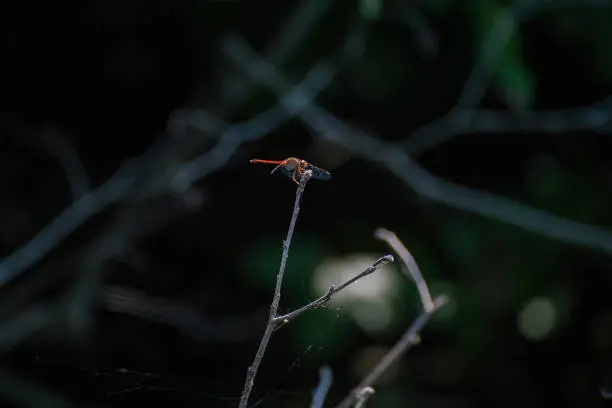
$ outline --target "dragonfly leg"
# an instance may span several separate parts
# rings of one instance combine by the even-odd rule
[[[296,178],[296,175],[299,169],[300,168],[296,168],[293,172],[292,179],[298,186],[300,184]]]

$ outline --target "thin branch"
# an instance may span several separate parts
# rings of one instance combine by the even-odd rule
[[[428,171],[396,145],[382,141],[372,135],[351,127],[324,109],[311,102],[308,106],[300,106],[299,117],[311,130],[314,136],[335,143],[356,154],[386,167],[416,193],[435,202],[441,203],[453,208],[470,212],[508,223],[559,241],[612,252],[612,234],[609,230],[584,223],[563,218],[500,196],[467,187],[439,178]],[[249,54],[241,55],[240,64],[246,74],[259,83],[269,83],[272,90],[281,95],[289,82],[272,66],[265,71],[252,69],[255,63],[262,64],[261,59],[251,50]],[[283,99],[287,109],[293,111],[297,107],[290,105],[291,100]],[[272,78],[260,78],[269,72],[275,73]]]
[[[263,335],[254,359],[252,363],[247,370],[247,374],[239,404],[239,408],[246,408],[251,391],[259,368],[272,334],[276,325],[274,320],[277,315],[281,296],[281,290],[289,249],[300,209],[300,204],[303,193],[308,182],[312,176],[312,172],[308,169],[301,178],[297,189],[293,212],[287,236],[283,244],[283,250],[273,298],[270,309],[269,318]]]
[[[444,295],[439,296],[432,303],[430,294],[426,283],[421,274],[416,262],[405,247],[393,232],[380,228],[375,231],[375,236],[380,239],[385,241],[397,251],[401,259],[410,272],[412,279],[416,282],[423,306],[423,311],[399,340],[387,353],[374,368],[360,383],[353,391],[346,396],[335,408],[348,408],[357,401],[356,406],[360,406],[358,401],[360,397],[367,388],[373,387],[391,365],[399,361],[406,352],[413,346],[420,342],[420,333],[430,319],[433,314],[448,302],[448,298]]]
[[[377,260],[365,270],[337,287],[334,285],[330,286],[326,294],[306,305],[298,309],[284,315],[278,316],[273,319],[278,328],[283,325],[293,320],[304,313],[311,310],[325,306],[332,298],[335,295],[359,280],[371,274],[381,267],[391,262],[395,262],[392,255],[385,255]]]
[[[380,228],[375,231],[375,237],[386,242],[399,256],[409,271],[409,276],[416,286],[425,311],[432,311],[434,308],[434,304],[427,284],[421,273],[420,269],[414,258],[408,250],[392,231],[387,230],[383,228]]]
[[[276,66],[284,66],[297,50],[301,50],[300,45],[313,31],[313,27],[318,24],[334,2],[315,0],[302,0],[290,17],[285,20],[282,26],[266,47],[264,54],[268,60],[273,61]],[[253,88],[252,84],[239,75],[233,75],[228,78],[224,76],[220,87],[221,91],[220,97],[215,102],[215,108],[227,112],[231,107],[241,104],[252,92]]]
[[[39,302],[23,311],[17,314],[11,319],[3,322],[0,331],[0,354],[8,351],[17,346],[33,332],[40,330],[57,311],[56,305]]]
[[[372,395],[376,392],[375,391],[372,387],[365,387],[357,393],[356,397],[356,401],[353,407],[354,408],[364,408],[367,401],[370,397]]]
[[[603,132],[608,133],[612,132],[612,97],[608,97],[602,101],[590,105],[568,109],[514,112],[483,109],[469,110],[454,110],[445,116],[420,128],[409,137],[402,145],[410,156],[417,157],[460,134],[527,132],[557,134],[584,131]]]
[[[420,10],[417,5],[399,0],[390,2],[391,7],[382,14],[381,18],[391,21],[397,21],[407,25],[413,32],[416,47],[422,56],[429,59],[435,57],[439,52],[439,39],[430,23]]]
[[[70,185],[73,197],[75,201],[83,196],[91,190],[91,184],[85,167],[81,161],[78,154],[72,145],[62,137],[55,131],[55,130],[49,129],[43,132],[42,138],[49,150],[56,158],[60,166],[63,170]]]
[[[312,402],[310,408],[322,408],[328,393],[333,381],[333,374],[331,369],[327,366],[322,366],[319,371],[319,383],[315,390],[314,390]]]
[[[136,180],[133,163],[124,166],[103,185],[78,199],[53,221],[46,226],[33,238],[6,258],[0,262],[0,286],[7,283],[35,264],[86,221],[103,210],[109,205],[123,199],[130,191]]]
[[[355,401],[360,391],[366,387],[370,387],[377,383],[377,382],[388,369],[393,364],[400,360],[404,354],[419,342],[419,335],[434,313],[447,303],[448,299],[444,295],[434,299],[434,306],[433,310],[429,311],[424,310],[400,339],[381,360],[376,366],[345,399],[338,404],[335,408],[349,408]]]
[[[103,302],[106,309],[115,312],[124,313],[154,322],[172,326],[186,334],[206,343],[221,343],[246,341],[251,339],[256,325],[263,320],[258,316],[225,317],[221,319],[212,319],[204,317],[190,306],[168,299],[150,296],[143,292],[125,287],[113,286],[105,288],[103,295]]]

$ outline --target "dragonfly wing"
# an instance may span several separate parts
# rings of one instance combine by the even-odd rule
[[[311,165],[310,168],[313,174],[313,178],[321,180],[326,180],[326,181],[331,179],[331,173],[323,169]]]

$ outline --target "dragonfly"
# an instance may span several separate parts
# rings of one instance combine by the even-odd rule
[[[250,163],[276,164],[275,165],[270,174],[274,173],[275,171],[279,169],[286,175],[292,179],[297,185],[303,176],[305,171],[310,170],[312,173],[312,178],[322,180],[331,180],[331,174],[327,171],[321,168],[315,166],[309,163],[305,160],[294,157],[290,157],[283,160],[274,160],[252,159],[251,158]]]

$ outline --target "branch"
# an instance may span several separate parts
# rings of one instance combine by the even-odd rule
[[[93,216],[99,213],[111,204],[120,201],[129,193],[136,180],[134,162],[124,166],[102,186],[86,194],[76,201],[54,220],[44,228],[33,238],[6,258],[0,262],[0,286],[4,285],[35,264],[86,221]]]
[[[304,106],[300,106],[299,117],[308,126],[315,137],[324,139],[341,146],[353,153],[385,166],[403,182],[421,196],[456,209],[463,210],[508,223],[562,242],[603,250],[612,254],[612,233],[606,229],[584,223],[563,218],[500,196],[467,187],[439,178],[428,171],[396,145],[382,141],[365,132],[353,128],[314,103]],[[253,51],[241,56],[240,65],[253,80],[259,83],[270,83],[269,87],[279,95],[288,83],[277,70],[270,66],[265,71],[252,69],[255,64],[265,63]],[[287,109],[291,111],[296,109],[291,100],[282,99]],[[266,75],[270,72],[274,73],[270,78]]]
[[[556,9],[570,5],[591,6],[610,6],[609,0],[588,0],[579,2],[575,0],[555,0],[519,1],[501,12],[485,37],[473,68],[466,80],[456,105],[444,116],[422,127],[413,133],[401,144],[412,157],[416,157],[462,133],[478,130],[478,123],[486,123],[492,116],[479,117],[491,112],[470,110],[479,105],[484,96],[491,79],[497,61],[518,27],[540,11]],[[595,112],[594,117],[590,116],[589,106],[568,111],[577,116],[583,113],[584,118],[576,117],[564,122],[562,114],[569,112],[563,110],[538,113],[527,113],[516,119],[523,120],[523,124],[513,129],[511,125],[507,131],[518,130],[536,131],[569,132],[575,130],[594,130],[602,126],[602,112]],[[607,106],[605,118],[606,125],[610,118],[610,110]],[[559,129],[557,126],[563,124],[568,125],[567,129]],[[499,127],[495,132],[504,132],[503,127]],[[511,119],[513,114],[501,113]],[[543,122],[539,126],[536,122]]]
[[[568,109],[514,112],[483,109],[468,109],[462,110],[456,109],[450,112],[445,116],[419,129],[410,136],[402,145],[410,156],[416,157],[422,154],[460,134],[475,133],[501,133],[524,132],[559,134],[580,131],[589,131],[612,132],[612,97],[608,97],[602,101],[581,107]]]
[[[222,319],[213,320],[202,316],[193,308],[181,303],[168,299],[152,297],[143,292],[125,287],[114,286],[105,288],[103,295],[103,302],[106,309],[115,312],[124,313],[154,322],[172,326],[183,332],[201,341],[209,343],[220,342],[236,342],[245,341],[252,338],[255,325],[260,321],[259,316],[226,317]]]
[[[376,392],[375,391],[372,387],[366,387],[362,389],[356,394],[356,400],[354,405],[353,408],[361,408],[365,407],[365,404],[370,397],[372,395]]]
[[[434,308],[431,312],[423,311],[399,340],[380,361],[376,366],[345,399],[338,404],[335,408],[349,408],[356,399],[358,394],[363,388],[373,386],[382,376],[386,372],[390,366],[400,360],[404,354],[410,350],[415,345],[419,343],[419,335],[434,313],[447,303],[448,299],[444,296],[440,296],[434,300]]]
[[[409,251],[397,237],[396,234],[383,228],[380,228],[375,231],[375,237],[386,242],[399,256],[409,271],[409,276],[417,287],[424,311],[432,311],[434,308],[434,303],[427,285],[415,260]]]
[[[330,301],[333,296],[359,280],[371,274],[381,267],[391,262],[395,262],[392,255],[385,255],[377,260],[365,270],[337,287],[333,285],[329,288],[327,293],[319,298],[304,306],[287,314],[273,318],[273,322],[278,326],[274,328],[278,328],[293,320],[307,311],[322,307]]]
[[[251,391],[260,365],[273,332],[276,325],[274,320],[277,315],[281,296],[281,290],[289,249],[300,209],[300,202],[307,183],[312,176],[312,171],[307,170],[301,178],[297,189],[293,212],[287,236],[283,244],[283,251],[272,302],[270,309],[269,318],[263,335],[254,359],[252,364],[247,370],[247,374],[239,404],[239,408],[246,408]]]
[[[10,403],[20,407],[33,408],[45,407],[50,408],[71,408],[76,406],[62,396],[44,388],[29,379],[23,378],[9,371],[2,369],[0,372],[0,392],[2,393],[6,403]]]
[[[0,332],[0,354],[11,350],[18,345],[32,333],[42,328],[58,310],[57,304],[38,303],[17,314],[12,319],[2,322],[2,326]]]
[[[313,26],[320,22],[322,18],[334,2],[315,0],[302,0],[295,9],[291,17],[287,18],[282,26],[266,48],[264,54],[268,60],[273,61],[276,66],[284,66],[296,51],[301,49],[300,46],[307,36],[313,32]],[[230,108],[240,104],[252,93],[252,84],[239,75],[233,75],[228,78],[223,75],[222,80],[220,99],[214,101],[216,108],[227,112]]]
[[[74,201],[89,192],[91,188],[89,179],[85,167],[81,161],[78,154],[72,145],[58,134],[54,129],[48,129],[43,132],[42,138],[49,150],[56,158],[60,166],[63,170],[70,185]]]
[[[439,52],[439,39],[430,23],[420,10],[416,4],[400,1],[390,2],[391,7],[381,15],[381,18],[391,21],[398,21],[408,26],[413,32],[415,42],[415,46],[423,58],[431,59],[437,56]]]
[[[448,298],[444,295],[439,296],[430,305],[431,299],[427,285],[419,271],[418,266],[403,244],[397,238],[393,232],[383,229],[378,229],[375,233],[376,237],[385,241],[395,249],[399,250],[398,254],[411,274],[410,278],[416,282],[424,309],[420,315],[413,323],[400,339],[387,353],[369,374],[358,385],[335,408],[348,408],[357,401],[359,406],[362,406],[365,401],[359,405],[359,401],[360,397],[370,397],[363,394],[365,390],[374,386],[391,365],[399,361],[406,352],[414,345],[418,344],[420,340],[419,334],[428,322],[433,314],[448,302]]]
[[[319,371],[319,375],[320,379],[318,385],[314,391],[311,406],[310,408],[322,408],[329,390],[333,381],[333,374],[331,369],[327,366],[322,366]]]

